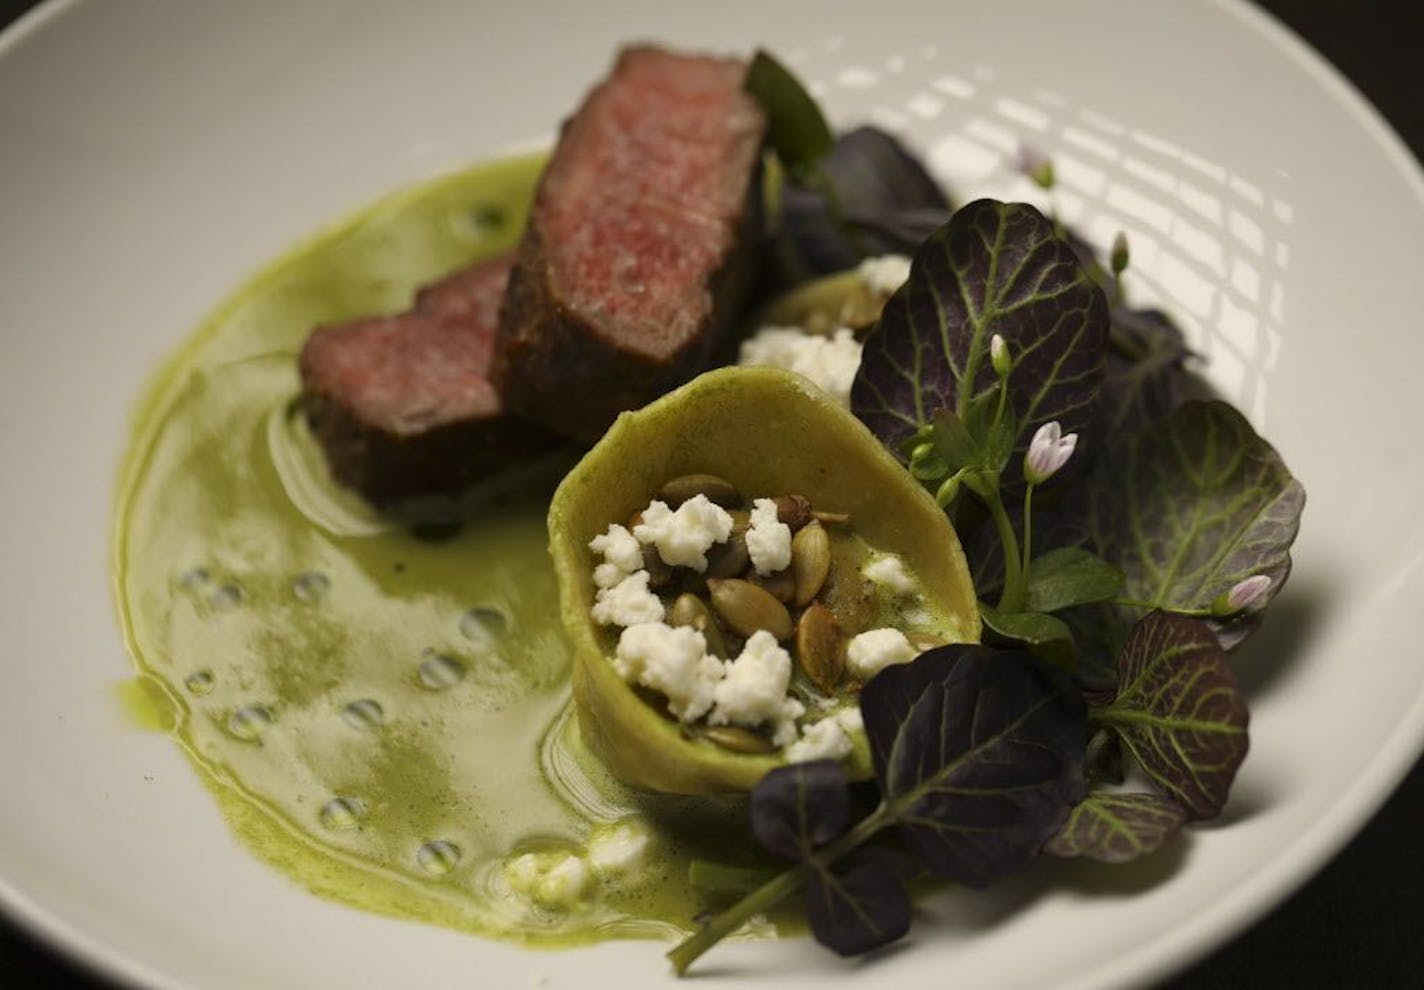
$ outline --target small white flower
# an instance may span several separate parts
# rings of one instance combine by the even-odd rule
[[[1244,579],[1235,584],[1231,589],[1212,603],[1212,611],[1215,616],[1223,617],[1247,610],[1260,603],[1264,596],[1273,584],[1272,579],[1268,575],[1257,574]]]
[[[991,363],[996,373],[1002,378],[1007,377],[1012,368],[1012,364],[1007,343],[1001,335],[996,333],[992,335],[990,343],[990,351]]]
[[[1063,435],[1058,421],[1051,421],[1039,427],[1032,439],[1024,460],[1024,475],[1031,484],[1040,484],[1046,481],[1062,468],[1072,456],[1077,443],[1077,433]]]
[[[1016,157],[1016,163],[1018,170],[1044,189],[1051,189],[1056,182],[1052,160],[1041,151],[1029,145],[1021,144]]]

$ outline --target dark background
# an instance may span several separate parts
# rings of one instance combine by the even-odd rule
[[[1238,939],[1167,984],[1162,990],[1224,990],[1424,987],[1424,761],[1419,762],[1389,802],[1356,839],[1296,895]],[[1418,158],[1424,158],[1424,0],[1262,0],[1259,4],[1287,24],[1338,67],[1390,121]],[[102,986],[0,919],[0,986],[61,986],[97,990]],[[0,28],[34,5],[37,0],[0,0]]]

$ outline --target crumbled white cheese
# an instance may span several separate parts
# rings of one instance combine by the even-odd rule
[[[835,713],[835,718],[847,733],[855,733],[864,731],[863,715],[858,705],[851,705],[841,709]]]
[[[602,555],[606,563],[613,565],[626,574],[633,573],[644,568],[642,545],[623,525],[612,523],[604,534],[594,537],[589,544],[590,549]]]
[[[899,555],[887,554],[879,557],[863,569],[864,577],[897,595],[911,595],[917,590],[915,582]]]
[[[587,885],[589,872],[587,864],[578,856],[568,855],[555,863],[547,870],[535,889],[535,898],[545,907],[570,907],[577,901]]]
[[[711,725],[733,724],[751,728],[770,723],[773,729],[773,743],[780,748],[790,744],[797,739],[796,719],[805,713],[804,705],[787,695],[791,674],[791,657],[778,645],[774,635],[764,630],[758,630],[747,640],[741,653],[726,666],[726,676],[714,688],[715,705],[708,719]]]
[[[659,620],[629,626],[620,636],[613,662],[615,670],[625,681],[642,685],[662,693],[668,700],[669,711],[681,721],[695,721],[712,707],[715,689],[725,673],[726,665],[716,657],[707,654],[706,643],[702,633],[690,627],[671,627]]]
[[[595,830],[590,837],[587,849],[587,860],[596,875],[607,876],[629,873],[643,861],[651,844],[651,836],[646,827],[635,821],[624,820]]]
[[[805,727],[801,737],[786,750],[786,759],[792,763],[823,759],[840,760],[852,752],[852,743],[845,729],[836,717],[829,717]]]
[[[567,910],[576,904],[587,886],[589,875],[588,864],[579,856],[561,851],[525,852],[504,865],[504,876],[512,890],[533,900],[546,909]]]
[[[595,567],[593,573],[593,580],[596,587],[600,589],[606,589],[614,587],[630,575],[611,563],[602,563]]]
[[[850,330],[841,326],[830,336],[808,333],[798,328],[769,326],[761,329],[741,345],[739,364],[773,366],[794,372],[808,378],[843,406],[849,406],[851,387],[861,361],[862,346]]]
[[[775,500],[767,498],[754,499],[745,540],[748,552],[757,574],[766,576],[784,569],[790,564],[792,534],[789,526],[779,521]]]
[[[665,614],[663,603],[649,588],[650,574],[641,570],[623,578],[616,584],[609,587],[600,587],[591,610],[592,617],[598,624],[628,627],[643,623],[649,623],[661,621]]]
[[[642,514],[642,522],[634,527],[633,534],[641,543],[655,546],[661,559],[669,565],[690,567],[699,572],[705,571],[707,564],[705,553],[713,544],[725,542],[731,533],[733,522],[729,513],[701,493],[682,503],[675,512],[660,500],[653,500]]]
[[[858,679],[867,680],[886,666],[909,662],[917,655],[914,647],[900,630],[892,628],[880,628],[861,633],[851,639],[847,647],[847,668]]]
[[[864,259],[857,270],[861,280],[872,292],[888,296],[898,290],[909,277],[911,262],[908,257],[895,253]]]

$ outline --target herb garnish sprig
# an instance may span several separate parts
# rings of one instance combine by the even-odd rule
[[[901,937],[910,927],[910,902],[903,883],[910,868],[979,888],[1022,866],[1054,835],[1082,795],[1086,708],[1067,678],[1021,652],[974,645],[951,645],[930,650],[910,664],[885,668],[862,689],[860,702],[882,801],[872,813],[852,825],[845,772],[833,760],[795,764],[769,772],[751,794],[753,832],[765,847],[793,865],[718,915],[668,954],[679,974],[720,939],[800,889],[806,890],[809,919],[817,939],[842,955],[858,954]],[[873,840],[893,831],[906,853]]]
[[[830,761],[785,766],[768,774],[752,793],[751,818],[759,843],[790,864],[716,916],[669,954],[678,972],[752,917],[801,890],[815,938],[843,956],[860,953],[901,938],[911,923],[906,878],[924,875],[980,888],[1045,854],[1120,863],[1159,850],[1188,822],[1218,815],[1248,749],[1249,712],[1227,660],[1285,584],[1305,494],[1278,454],[1229,403],[1203,397],[1180,332],[1161,312],[1128,308],[1121,281],[1130,257],[1126,238],[1115,239],[1107,268],[1067,229],[1029,205],[980,200],[960,208],[916,249],[907,283],[891,297],[866,341],[851,395],[852,410],[961,525],[990,645],[942,646],[879,673],[859,696],[880,799],[874,811],[852,824],[845,773]],[[1142,779],[1126,790],[1120,785],[1134,766]],[[1051,186],[1051,161],[1037,169]]]

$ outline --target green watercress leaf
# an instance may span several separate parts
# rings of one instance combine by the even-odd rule
[[[866,338],[862,360],[851,391],[852,411],[892,450],[931,421],[937,409],[951,409],[973,431],[974,403],[999,385],[989,354],[992,335],[1003,336],[1016,363],[1008,384],[1017,432],[1013,450],[1023,452],[1033,431],[1048,420],[1058,420],[1066,433],[1090,428],[1100,384],[1108,326],[1107,303],[1101,288],[1084,272],[1072,247],[1057,234],[1054,224],[1032,206],[980,199],[961,208],[914,253],[909,281],[886,303],[880,320]],[[1005,477],[1011,484],[1021,476],[1021,461],[1011,458]]]
[[[1120,595],[1125,579],[1121,570],[1083,548],[1070,546],[1051,549],[1031,561],[1027,578],[1027,608],[1035,612],[1053,612],[1072,606],[1105,600]]]
[[[1119,661],[1119,688],[1112,702],[1092,713],[1095,720],[1118,735],[1127,751],[1161,790],[1181,804],[1190,820],[1212,817],[1224,806],[1232,781],[1249,748],[1247,706],[1214,633],[1204,621],[1162,612],[1151,612],[1133,627]]]
[[[847,777],[839,763],[829,760],[817,760],[775,768],[766,774],[752,791],[750,809],[753,832],[760,843],[769,850],[787,859],[801,860],[842,833],[847,828],[850,812],[850,800]]]
[[[1025,653],[954,643],[927,652],[908,664],[887,667],[861,690],[861,708],[887,818],[897,824],[904,843],[923,867],[936,875],[979,888],[1027,863],[1061,824],[1084,793],[1083,765],[1086,736],[1086,708],[1068,680]]]
[[[834,867],[814,864],[807,877],[807,914],[815,939],[842,956],[857,955],[896,941],[909,931],[912,911],[911,900],[899,875],[900,865],[898,858],[891,850],[870,846],[857,849]]]
[[[768,119],[768,140],[786,169],[796,178],[809,174],[832,149],[834,137],[817,103],[792,72],[765,50],[758,50],[749,65],[743,86],[760,104]]]
[[[1076,653],[1072,633],[1068,626],[1057,617],[1038,611],[1014,612],[1001,611],[981,601],[979,607],[984,625],[1003,639],[1022,644],[1034,655],[1070,672],[1075,667]]]
[[[1063,827],[1044,845],[1044,852],[1064,858],[1083,857],[1109,863],[1124,863],[1159,850],[1179,832],[1186,818],[1183,808],[1174,799],[1158,794],[1135,792],[1123,793],[1100,791],[1090,794],[1073,809]]]
[[[1086,490],[1090,539],[1098,554],[1124,571],[1123,597],[1180,609],[1204,609],[1238,582],[1256,573],[1273,578],[1266,599],[1252,611],[1255,616],[1281,588],[1290,569],[1290,548],[1296,536],[1305,499],[1304,490],[1275,451],[1234,408],[1224,402],[1191,400],[1153,423],[1096,465]],[[1253,621],[1219,625],[1224,645],[1233,646],[1251,630]]]

